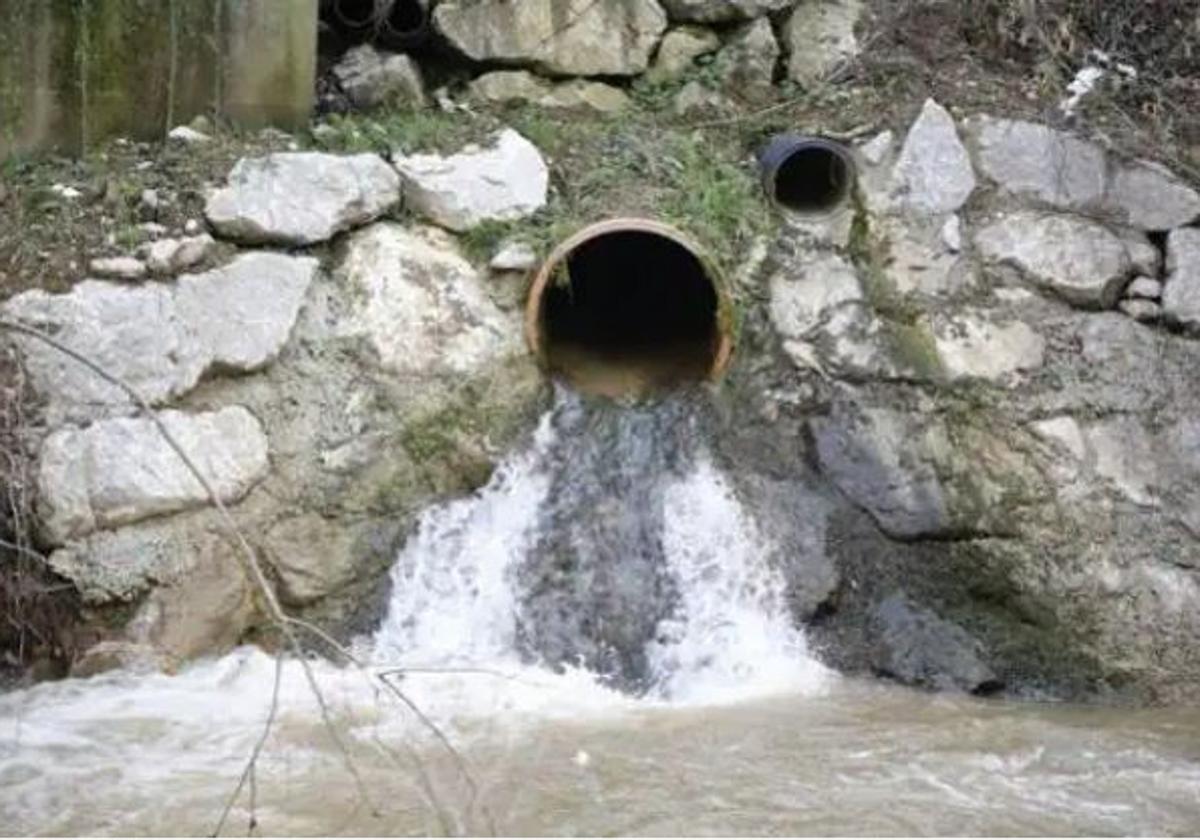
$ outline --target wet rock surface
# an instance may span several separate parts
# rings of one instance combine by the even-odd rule
[[[1197,452],[1191,449],[1199,398],[1186,384],[1200,351],[1185,315],[1195,257],[1188,211],[1166,213],[1184,194],[1166,186],[1173,176],[1156,171],[1165,214],[1157,219],[1121,206],[1115,184],[1128,165],[1069,135],[1041,126],[981,118],[947,121],[939,114],[933,125],[949,141],[952,127],[969,156],[957,152],[953,190],[920,174],[928,169],[882,141],[863,166],[864,203],[849,241],[777,242],[765,267],[766,301],[747,318],[743,342],[775,362],[736,362],[728,385],[733,416],[723,435],[743,488],[765,473],[811,477],[826,502],[823,553],[836,569],[835,587],[809,622],[809,638],[832,664],[938,689],[1167,702],[1194,695],[1200,685],[1200,664],[1191,653],[1200,638],[1200,583],[1194,559]],[[1044,178],[1060,155],[1077,153],[1062,180]],[[1148,239],[1139,228],[1164,223],[1184,225]],[[905,147],[930,131],[919,115]],[[958,242],[945,238],[946,218],[957,220]],[[929,196],[919,212],[902,197]]]

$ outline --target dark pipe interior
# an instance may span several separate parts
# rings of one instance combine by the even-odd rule
[[[549,364],[585,390],[617,394],[705,379],[714,367],[719,345],[718,294],[702,261],[688,249],[668,237],[646,231],[617,231],[596,236],[575,248],[557,269],[543,296],[541,314],[545,353]]]
[[[843,155],[830,148],[815,145],[801,147],[789,155],[778,169],[774,178],[774,195],[778,203],[791,210],[810,213],[832,210],[845,199],[850,187],[852,172],[850,164]]]
[[[396,0],[392,7],[390,12],[385,21],[385,27],[395,33],[403,35],[415,34],[423,31],[427,21],[427,16],[424,5],[420,0]]]
[[[334,8],[338,19],[343,25],[353,29],[362,29],[370,26],[375,22],[376,8],[376,0],[335,0]]]

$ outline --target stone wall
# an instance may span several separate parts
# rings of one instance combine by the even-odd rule
[[[0,19],[6,22],[0,34],[0,156],[46,149],[76,152],[115,134],[144,139],[164,136],[171,128],[202,114],[220,114],[253,128],[271,123],[287,127],[302,124],[310,115],[316,59],[317,1],[221,0],[0,0]]]

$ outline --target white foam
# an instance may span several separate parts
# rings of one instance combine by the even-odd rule
[[[811,691],[822,687],[828,671],[809,656],[802,633],[794,626],[786,604],[784,579],[767,562],[769,550],[753,520],[744,511],[727,482],[707,459],[702,459],[688,477],[668,487],[664,501],[664,548],[683,600],[675,616],[664,621],[648,653],[663,696],[674,702],[692,704],[725,703],[782,691]]]

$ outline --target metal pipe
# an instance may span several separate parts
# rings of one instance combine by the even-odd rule
[[[759,163],[763,187],[771,201],[785,210],[806,214],[824,214],[836,210],[848,200],[857,175],[852,152],[841,144],[824,138],[790,134],[775,136],[759,154]]]
[[[721,271],[701,246],[674,227],[652,220],[639,218],[615,218],[588,226],[558,244],[538,269],[530,288],[525,309],[525,338],[543,368],[566,379],[579,390],[614,397],[662,389],[692,381],[719,379],[726,369],[733,353],[733,308]]]

